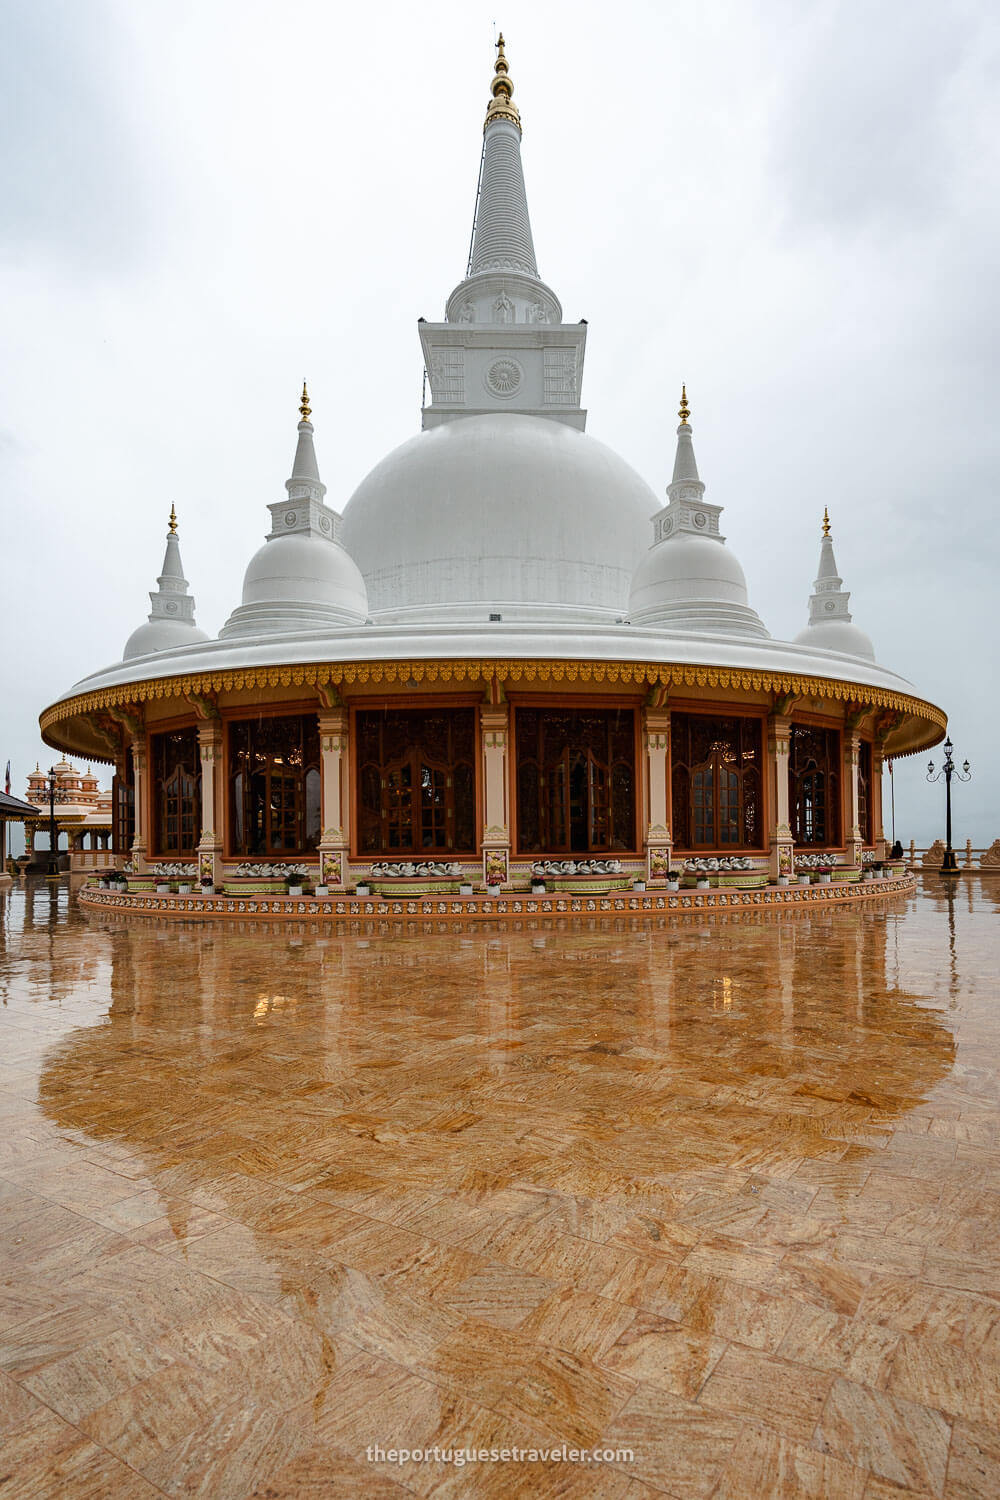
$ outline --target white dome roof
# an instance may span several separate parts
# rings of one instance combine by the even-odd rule
[[[794,643],[815,649],[832,651],[852,656],[876,660],[872,641],[859,627],[842,618],[836,618],[828,621],[821,620],[809,624],[794,637]]]
[[[340,544],[303,532],[270,538],[252,557],[245,574],[241,604],[220,632],[220,638],[243,635],[362,623],[368,612],[364,581],[354,561]]]
[[[191,621],[158,617],[139,626],[129,637],[124,647],[122,660],[127,661],[133,658],[207,641],[211,638]]]
[[[767,630],[748,604],[746,578],[738,560],[722,541],[683,532],[651,546],[637,568],[631,590],[629,616],[634,624],[650,625],[663,624],[672,629],[691,629],[768,636]]]
[[[650,516],[658,509],[656,497],[639,475],[609,448],[574,428],[552,419],[509,413],[463,417],[425,431],[391,452],[361,483],[343,513],[343,542],[364,573],[372,614],[392,621],[424,618],[482,620],[495,611],[507,618],[566,619],[623,616],[632,575],[646,544]]]

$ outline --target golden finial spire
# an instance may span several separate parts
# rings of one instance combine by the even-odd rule
[[[690,412],[686,394],[686,385],[682,384],[682,393],[680,407],[678,413],[682,425],[688,425],[688,419]]]
[[[488,107],[484,129],[495,119],[505,119],[510,121],[520,129],[520,119],[517,106],[512,102],[513,85],[508,75],[508,65],[504,50],[505,44],[502,31],[496,43],[497,55],[495,63],[495,74],[491,86],[492,99]]]
[[[172,503],[169,521],[169,535],[176,535],[177,531],[177,521],[175,507]]]
[[[830,525],[828,512],[828,508],[824,507],[823,525],[822,534],[824,538],[829,538],[830,534]]]
[[[309,404],[309,400],[306,381],[304,379],[303,384],[301,402],[299,409],[302,421],[309,422],[311,414],[311,408]]]

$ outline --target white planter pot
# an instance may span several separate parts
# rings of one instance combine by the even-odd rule
[[[215,886],[202,884],[200,888],[202,896],[210,896],[215,894]]]
[[[370,887],[366,884],[357,884],[356,892],[359,897],[366,897],[370,895]]]
[[[471,896],[473,893],[473,885],[470,883],[462,883],[460,886],[460,896]]]
[[[546,887],[544,882],[539,883],[537,882],[532,884],[531,891],[533,895],[540,896],[544,896],[546,893]]]
[[[487,885],[487,894],[492,897],[497,897],[500,895],[501,889],[499,885]]]
[[[318,884],[315,888],[315,892],[316,896],[327,896],[329,893],[328,886],[324,884]]]
[[[303,892],[303,887],[300,885],[288,886],[288,895],[296,897],[302,896]]]
[[[777,880],[777,885],[780,887],[788,887],[789,883],[789,878],[786,876],[779,876]]]
[[[696,889],[701,890],[707,890],[711,888],[710,881],[706,879],[704,880],[698,880],[696,883]]]
[[[191,894],[192,888],[191,883],[182,883],[178,885],[178,894],[185,895]]]
[[[829,874],[821,874],[819,877],[819,882],[822,883],[828,884],[832,882],[832,876]]]
[[[667,889],[670,891],[678,891],[680,887],[679,881],[675,880],[671,880],[667,882]]]
[[[646,889],[646,885],[645,881],[633,881],[633,890],[637,892],[644,892]]]
[[[169,884],[163,883],[158,883],[155,888],[157,894],[170,894],[170,889]]]
[[[801,875],[797,877],[797,883],[800,885],[810,885],[810,877],[807,875]]]

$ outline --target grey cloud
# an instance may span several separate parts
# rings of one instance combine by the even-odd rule
[[[122,81],[131,75],[119,58],[125,41],[122,27],[113,25],[103,5],[37,0],[0,9],[0,138],[7,143],[0,157],[0,245],[5,258],[15,263],[40,251],[93,273],[112,274],[146,254],[151,241],[151,195],[134,152]]]

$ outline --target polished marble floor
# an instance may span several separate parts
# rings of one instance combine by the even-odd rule
[[[1000,881],[963,875],[953,891],[925,876],[915,896],[855,909],[447,936],[183,928],[78,914],[64,889],[38,885],[0,898],[0,1496],[122,1500],[143,1497],[486,1497],[881,1500],[1000,1496]],[[561,1447],[618,1453],[601,1465],[563,1458],[454,1462],[455,1449],[546,1451]],[[432,1450],[423,1460],[374,1459],[374,1449]]]

